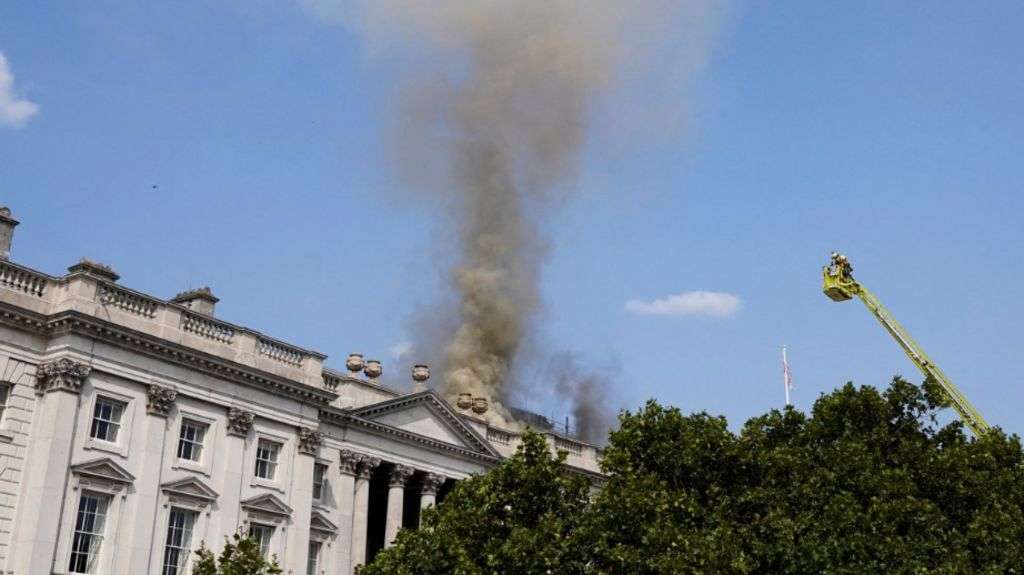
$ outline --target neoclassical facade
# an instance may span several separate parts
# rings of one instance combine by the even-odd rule
[[[193,551],[202,543],[215,551],[237,530],[251,535],[291,574],[348,574],[391,542],[401,528],[417,528],[420,510],[444,498],[457,481],[488,469],[516,450],[518,433],[489,425],[478,413],[487,407],[476,397],[451,405],[426,387],[428,367],[412,366],[409,392],[380,384],[381,364],[351,353],[341,371],[325,367],[326,356],[214,317],[216,297],[205,287],[165,300],[124,287],[113,269],[84,259],[56,277],[13,262],[8,257],[16,222],[5,208],[0,211],[0,573],[20,575],[85,574],[188,574]],[[568,465],[598,479],[597,449],[571,438],[548,432],[551,449],[568,451]]]

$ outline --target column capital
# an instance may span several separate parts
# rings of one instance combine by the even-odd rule
[[[440,487],[446,479],[445,475],[429,472],[424,474],[422,481],[422,488],[421,493],[431,495],[436,495]]]
[[[158,416],[167,417],[170,410],[176,400],[178,394],[177,390],[172,387],[167,387],[153,384],[148,386],[147,391],[147,413]]]
[[[60,390],[68,391],[74,393],[79,393],[82,385],[91,371],[91,366],[68,358],[61,358],[54,361],[40,365],[37,373],[36,390],[39,394]]]
[[[234,435],[243,437],[247,436],[255,419],[255,413],[235,407],[230,407],[228,415],[227,431],[229,435]]]
[[[389,473],[389,487],[404,487],[407,482],[414,473],[415,469],[409,466],[401,464],[394,464]]]
[[[305,427],[300,427],[298,431],[298,448],[299,452],[308,455],[315,456],[317,453],[323,441],[323,434],[317,430],[312,429]]]
[[[346,449],[339,449],[339,471],[344,474],[351,475],[356,475],[356,471],[359,463],[361,455],[353,451]]]
[[[380,465],[382,460],[380,458],[364,455],[360,455],[356,474],[359,479],[370,479],[374,469]]]

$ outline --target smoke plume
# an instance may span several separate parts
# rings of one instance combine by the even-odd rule
[[[489,398],[498,416],[508,416],[501,404],[508,397],[511,365],[529,332],[539,307],[539,273],[545,249],[534,215],[550,206],[549,200],[570,186],[599,98],[643,67],[643,57],[665,32],[691,38],[701,46],[699,55],[672,54],[670,67],[655,72],[674,79],[673,70],[695,71],[703,60],[709,2],[638,0],[370,0],[338,3],[332,0],[304,0],[320,13],[340,18],[362,36],[373,53],[396,48],[416,64],[405,72],[397,155],[406,178],[452,205],[459,227],[459,252],[450,277],[458,297],[455,322],[442,351],[444,392],[451,397],[463,392]],[[597,418],[592,407],[594,385],[581,380],[561,388],[581,398],[576,409],[577,425],[585,426]],[[417,350],[431,347],[417,342]]]

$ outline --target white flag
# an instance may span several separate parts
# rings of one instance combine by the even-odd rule
[[[787,356],[787,351],[784,345],[782,349],[783,370],[785,394],[787,406],[791,404],[789,395],[790,391],[793,387],[792,378]]]

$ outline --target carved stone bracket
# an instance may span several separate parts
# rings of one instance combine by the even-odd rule
[[[231,435],[235,435],[244,437],[248,435],[255,418],[255,413],[233,407],[229,409],[228,417],[227,432]]]
[[[400,464],[395,464],[389,474],[389,487],[404,487],[415,471],[415,469],[409,466]]]
[[[381,459],[375,457],[364,455],[359,455],[359,461],[357,467],[357,477],[361,479],[369,479],[371,476],[375,468],[381,464]]]
[[[360,461],[361,455],[348,449],[341,449],[339,452],[339,471],[344,474],[351,475],[355,475]]]
[[[323,441],[323,433],[306,427],[300,427],[298,431],[298,448],[299,452],[307,455],[316,456],[317,453]]]
[[[422,481],[422,493],[425,495],[437,495],[439,489],[446,479],[446,477],[440,474],[428,472],[424,474]]]
[[[62,390],[74,393],[79,393],[83,383],[91,371],[91,366],[66,358],[62,358],[55,361],[41,365],[38,369],[36,387],[37,393],[41,394],[53,391]]]
[[[166,417],[177,398],[177,392],[174,388],[155,385],[150,385],[147,390],[147,413],[159,416]]]

